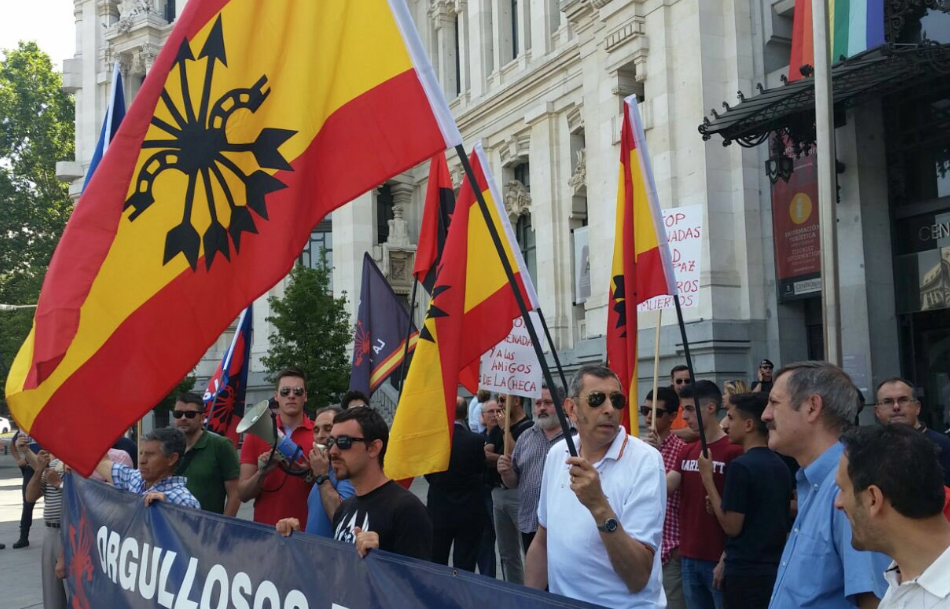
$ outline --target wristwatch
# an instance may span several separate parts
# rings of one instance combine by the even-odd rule
[[[615,532],[619,526],[618,522],[614,517],[610,517],[605,520],[603,524],[597,526],[597,529],[602,532],[611,533]]]
[[[321,485],[325,482],[329,480],[329,476],[325,474],[324,475],[320,475],[315,478],[314,484],[319,487]]]

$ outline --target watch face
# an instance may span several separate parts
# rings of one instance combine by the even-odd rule
[[[608,532],[612,532],[616,531],[619,526],[617,520],[613,518],[608,518],[604,525],[604,529]]]

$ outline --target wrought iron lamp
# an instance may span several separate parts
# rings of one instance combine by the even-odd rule
[[[779,135],[773,135],[771,139],[772,154],[765,163],[766,173],[772,185],[776,184],[779,178],[788,183],[794,168],[794,160],[785,154],[785,149],[784,138]]]

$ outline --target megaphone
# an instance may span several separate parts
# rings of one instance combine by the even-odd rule
[[[263,400],[250,409],[236,428],[237,433],[249,433],[261,439],[267,444],[272,446],[276,445],[277,450],[288,463],[294,463],[302,454],[301,449],[291,439],[278,429],[274,418],[272,418],[268,400]]]

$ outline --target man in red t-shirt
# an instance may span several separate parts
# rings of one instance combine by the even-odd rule
[[[677,466],[667,474],[668,494],[681,489],[680,528],[680,548],[683,589],[687,607],[691,609],[722,609],[723,552],[725,543],[725,534],[716,517],[706,511],[706,493],[698,466],[698,458],[702,449],[700,441],[686,446]],[[680,390],[680,398],[684,418],[692,431],[699,432],[697,409],[701,409],[703,428],[713,466],[713,476],[716,487],[721,494],[725,486],[726,468],[731,461],[743,454],[742,447],[730,443],[720,426],[717,415],[722,403],[722,393],[712,381],[698,381],[695,386],[687,385]]]
[[[301,529],[305,529],[308,512],[307,500],[313,483],[304,477],[287,474],[276,459],[270,459],[271,447],[259,438],[250,434],[245,434],[240,460],[239,495],[242,503],[254,499],[254,521],[274,526],[281,518],[296,518],[300,523]],[[275,396],[278,404],[277,427],[300,448],[301,460],[305,462],[313,447],[314,425],[303,410],[307,400],[305,375],[300,369],[291,367],[280,371],[277,376]]]

